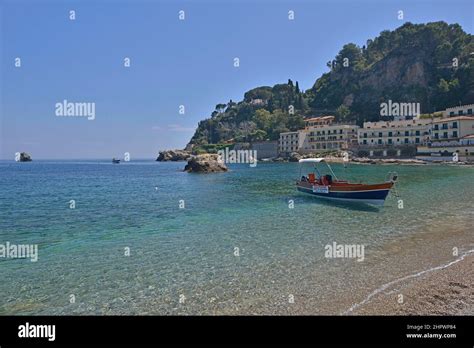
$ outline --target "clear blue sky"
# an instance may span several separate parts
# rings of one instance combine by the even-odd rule
[[[258,86],[286,82],[288,78],[299,81],[301,89],[308,89],[323,72],[327,71],[326,62],[334,57],[345,43],[352,42],[361,45],[385,29],[394,29],[405,22],[422,23],[443,20],[449,23],[459,23],[466,32],[473,33],[473,0],[418,1],[366,0],[342,1],[197,1],[18,1],[0,0],[1,30],[1,108],[0,159],[13,159],[15,152],[27,151],[36,159],[122,157],[124,152],[129,152],[132,158],[154,158],[160,149],[183,148],[192,135],[198,121],[208,117],[217,103],[241,100],[245,91]],[[96,102],[96,118],[92,121],[79,117],[65,118],[55,117],[55,104],[64,100],[75,102]],[[186,13],[186,21],[178,21],[178,12],[182,8]],[[131,68],[123,68],[124,57],[131,57]],[[295,21],[288,21],[288,10],[295,10]],[[233,57],[240,57],[240,68],[233,68]],[[70,9],[76,10],[76,21],[69,21]],[[404,21],[397,19],[397,10],[404,10]],[[180,115],[177,108],[185,104],[186,115]],[[14,66],[16,57],[21,57],[21,69]]]

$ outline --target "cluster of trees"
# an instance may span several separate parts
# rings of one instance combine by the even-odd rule
[[[380,116],[380,104],[389,100],[401,102],[420,102],[422,113],[432,113],[460,103],[474,103],[474,42],[473,35],[465,33],[459,25],[442,22],[425,24],[416,24],[407,23],[393,31],[382,31],[379,36],[360,47],[352,43],[346,44],[332,61],[327,64],[330,71],[322,75],[308,91],[301,91],[298,82],[289,81],[285,84],[259,87],[246,92],[243,101],[236,103],[231,100],[227,103],[218,104],[209,119],[201,121],[191,141],[194,144],[214,144],[226,142],[268,140],[277,140],[281,132],[297,130],[303,128],[305,116],[336,115],[337,121],[362,123],[366,121],[378,120]]]
[[[309,106],[314,109],[334,108],[343,105],[349,108],[350,114],[345,117],[361,124],[364,120],[376,120],[379,116],[380,103],[389,99],[400,102],[419,102],[424,113],[432,113],[460,103],[472,103],[474,99],[474,35],[466,34],[458,24],[449,25],[443,21],[425,24],[417,24],[407,23],[393,31],[383,31],[377,38],[367,41],[366,45],[360,47],[352,43],[345,45],[333,61],[328,62],[329,72],[322,75],[307,93]]]
[[[266,86],[255,88],[245,93],[243,101],[236,103],[231,100],[225,104],[217,104],[210,118],[200,122],[191,142],[195,144],[214,144],[228,141],[241,142],[248,142],[264,140],[277,140],[280,133],[304,128],[304,111],[307,107],[307,103],[304,98],[304,94],[300,89],[298,84],[289,79],[287,84],[278,84],[272,87]]]

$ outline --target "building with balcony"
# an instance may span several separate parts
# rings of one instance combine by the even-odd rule
[[[443,117],[465,116],[474,116],[474,104],[467,104],[469,105],[464,105],[447,108],[443,113]]]
[[[310,126],[305,129],[306,133],[306,137],[302,143],[302,151],[307,153],[324,150],[342,150],[347,149],[352,146],[357,145],[357,132],[359,128],[357,125],[339,124],[330,123],[332,124],[324,125]]]
[[[400,120],[364,122],[362,129],[356,125],[334,123],[335,116],[314,117],[305,120],[305,128],[299,131],[280,133],[279,152],[288,154],[292,152],[309,153],[330,150],[343,150],[353,148],[375,153],[389,149],[392,153],[395,150],[405,156],[415,156],[416,151],[425,157],[432,153],[436,156],[440,153],[451,155],[451,150],[462,154],[462,158],[469,160],[474,156],[474,115],[472,115],[474,104],[445,109],[444,115],[449,115],[441,118],[419,118]],[[456,112],[461,115],[451,114]],[[466,147],[461,149],[456,147]]]
[[[437,142],[441,142],[458,141],[459,139],[468,135],[474,134],[474,116],[458,116],[454,117],[443,118],[438,120],[433,121],[431,132],[431,143]]]
[[[329,125],[333,123],[335,119],[335,116],[322,116],[320,117],[316,117],[305,119],[305,128],[309,128],[313,127],[324,126]]]
[[[431,132],[431,139],[426,145],[417,147],[417,158],[423,160],[432,161],[436,160],[443,161],[452,161],[456,158],[460,161],[474,161],[474,116],[456,116],[454,117],[448,117],[433,121]]]
[[[280,133],[280,136],[278,145],[278,149],[280,153],[285,154],[289,154],[293,152],[298,152],[300,151],[306,135],[304,130]]]
[[[417,119],[405,120],[382,121],[372,122],[363,122],[363,128],[358,129],[358,144],[362,146],[371,146],[378,147],[404,145],[423,144],[429,142],[432,119],[425,119],[415,118]]]
[[[346,149],[357,143],[357,125],[338,124],[333,123],[335,116],[323,116],[310,118],[305,120],[305,128],[297,131],[280,133],[279,148],[280,153],[284,154],[288,154],[292,152],[307,153],[329,150],[333,150]]]

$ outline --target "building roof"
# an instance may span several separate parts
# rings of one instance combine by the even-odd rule
[[[334,116],[329,115],[327,116],[315,117],[303,120],[306,122],[311,121],[321,121],[333,119],[336,117]]]
[[[456,110],[460,108],[474,107],[474,104],[465,104],[467,105],[462,105],[446,108],[445,111],[452,110]]]
[[[450,117],[444,118],[437,120],[433,121],[433,123],[440,123],[452,121],[461,120],[470,120],[474,121],[474,116],[453,116],[455,117]]]
[[[410,127],[415,126],[427,126],[433,122],[431,118],[425,119],[417,118],[419,119],[401,120],[387,120],[371,121],[367,121],[363,123],[363,127],[368,129],[372,127],[377,128],[404,128],[410,126]]]

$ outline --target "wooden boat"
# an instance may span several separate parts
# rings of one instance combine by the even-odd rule
[[[306,193],[313,195],[319,198],[341,201],[358,202],[375,205],[383,205],[387,196],[397,180],[398,176],[396,172],[390,172],[385,182],[377,184],[352,183],[342,180],[338,180],[329,164],[322,158],[310,158],[299,160],[300,165],[307,163],[314,164],[314,172],[309,173],[308,176],[301,176],[301,168],[300,171],[300,179],[296,182],[297,190]],[[318,169],[317,164],[324,162],[331,173],[323,175]]]

